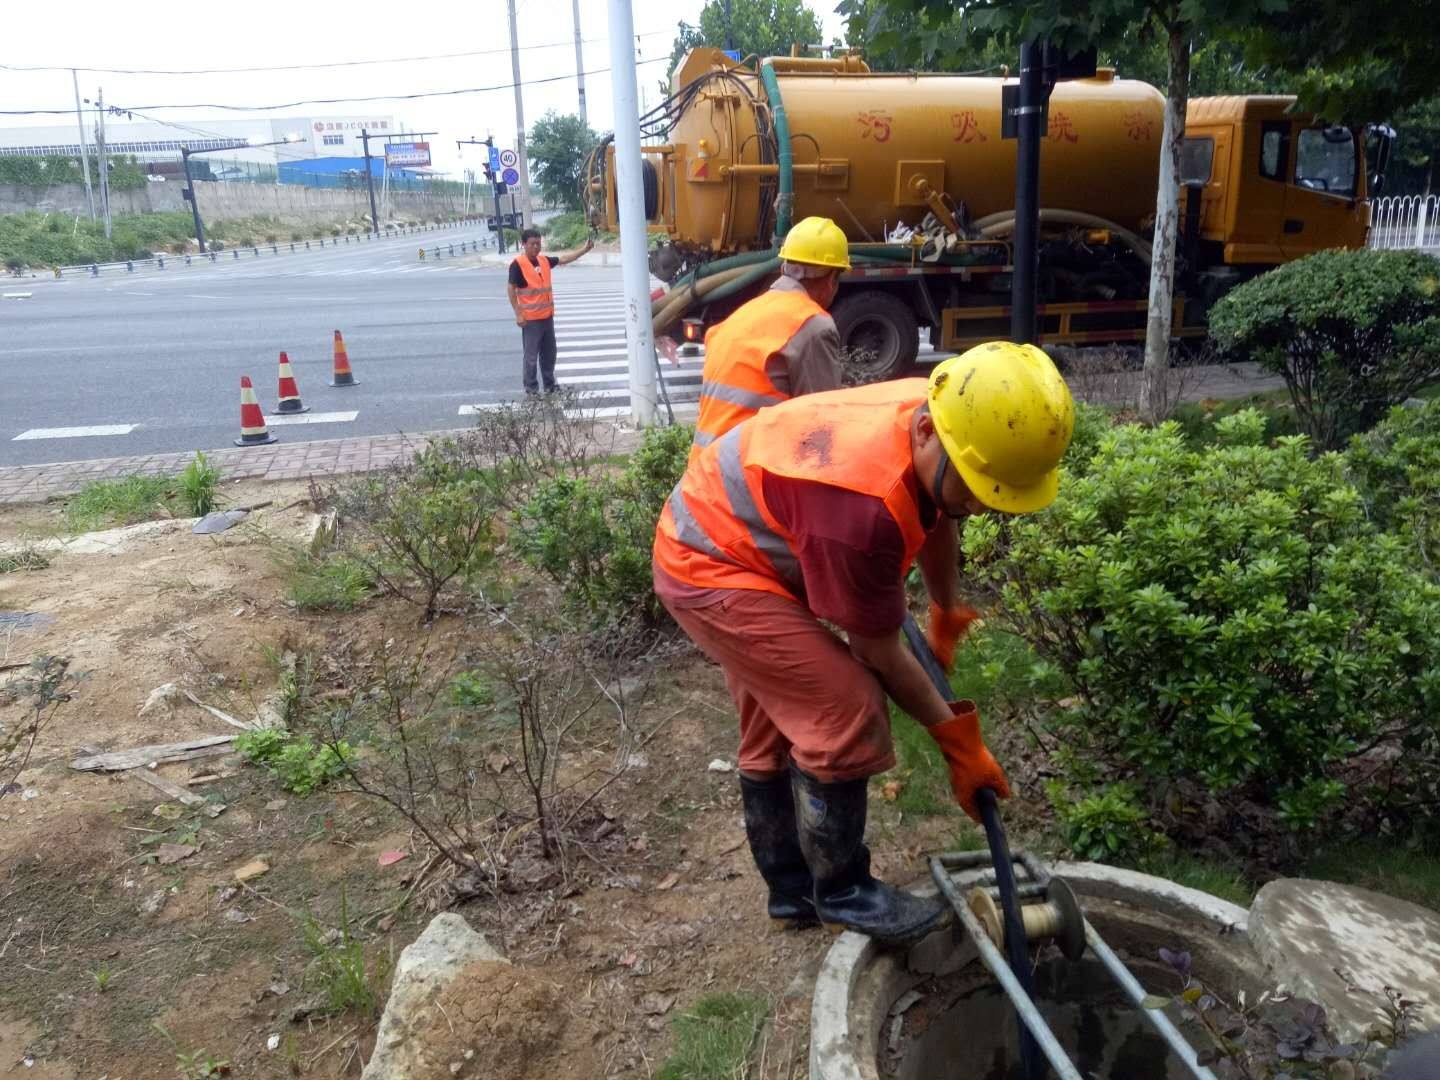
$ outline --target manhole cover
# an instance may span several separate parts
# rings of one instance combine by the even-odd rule
[[[11,630],[34,630],[49,624],[54,621],[54,616],[48,613],[36,612],[0,611],[0,632]]]

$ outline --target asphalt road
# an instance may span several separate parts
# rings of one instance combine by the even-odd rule
[[[284,442],[464,427],[466,408],[516,398],[520,392],[520,336],[506,298],[505,266],[462,257],[418,260],[417,247],[480,240],[482,230],[472,227],[303,253],[222,258],[214,265],[167,260],[167,270],[0,281],[0,293],[29,292],[28,298],[0,299],[0,466],[225,447],[238,435],[240,376],[251,376],[267,414],[275,405],[278,353],[287,351],[309,414],[307,424],[271,427]],[[627,404],[620,267],[601,267],[593,255],[556,272],[559,379],[597,394],[596,404],[621,409]],[[333,332],[341,329],[359,386],[330,388]],[[669,371],[677,393],[698,384],[699,363]]]

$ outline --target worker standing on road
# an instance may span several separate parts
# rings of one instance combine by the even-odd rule
[[[560,257],[541,255],[542,239],[539,230],[528,228],[521,233],[522,252],[512,262],[509,269],[508,293],[517,324],[522,330],[523,358],[523,385],[527,395],[539,394],[542,382],[547,394],[557,388],[554,371],[557,353],[557,347],[553,317],[554,307],[551,273],[554,268],[574,262],[593,248],[593,239],[588,239],[583,248]]]
[[[723,668],[740,717],[740,783],[750,850],[769,889],[768,913],[779,921],[821,920],[895,944],[915,940],[938,924],[944,909],[872,878],[864,837],[868,778],[894,766],[886,694],[930,731],[948,763],[953,794],[973,818],[982,786],[1009,796],[1004,774],[984,745],[974,704],[944,702],[898,634],[906,614],[905,574],[917,560],[932,598],[929,637],[937,656],[948,665],[974,614],[959,602],[957,528],[941,520],[986,512],[1025,513],[1046,507],[1057,493],[1058,465],[1073,432],[1073,402],[1050,359],[1036,347],[993,342],[938,364],[929,379],[906,379],[808,396],[765,409],[714,441],[691,462],[660,517],[653,552],[655,592],[693,641]],[[822,619],[846,631],[848,644],[820,623]]]
[[[848,243],[842,230],[831,219],[809,216],[789,231],[780,252],[781,276],[768,291],[747,302],[705,334],[706,351],[692,460],[700,450],[760,409],[802,395],[841,387],[840,339],[834,321],[827,311],[838,291],[840,274],[850,269]]]

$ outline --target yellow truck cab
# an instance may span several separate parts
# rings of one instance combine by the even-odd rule
[[[1269,267],[1324,249],[1363,247],[1369,222],[1363,141],[1350,128],[1317,126],[1313,115],[1288,112],[1296,100],[1288,96],[1230,96],[1191,99],[1180,168],[1185,200],[1197,185],[1201,192],[1197,256],[1202,266]]]

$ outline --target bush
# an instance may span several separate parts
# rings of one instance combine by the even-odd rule
[[[1304,437],[1281,438],[1273,449],[1257,445],[1264,419],[1250,410],[1219,421],[1220,447],[1189,449],[1173,422],[1152,430],[1130,425],[1107,432],[1082,476],[1067,475],[1052,510],[1029,518],[968,520],[962,542],[975,578],[1003,602],[1002,620],[1063,675],[1076,700],[1047,721],[1063,777],[1079,803],[1113,783],[1133,781],[1135,794],[1169,833],[1209,832],[1201,810],[1251,814],[1256,837],[1315,826],[1345,811],[1399,818],[1420,811],[1440,764],[1440,588],[1407,565],[1405,542],[1371,524],[1337,454],[1312,459]]]
[[[581,212],[576,211],[557,215],[540,227],[547,238],[547,246],[561,251],[582,247],[590,235],[590,228]]]
[[[248,761],[266,768],[286,790],[304,797],[347,773],[347,760],[353,757],[353,750],[347,742],[323,742],[318,745],[307,737],[293,734],[281,728],[266,728],[243,732],[236,737],[234,745],[237,752]]]
[[[1357,250],[1321,252],[1273,270],[1236,288],[1217,303],[1210,316],[1210,333],[1223,352],[1234,360],[1253,361],[1283,377],[1296,408],[1298,423],[1320,449],[1339,449],[1351,435],[1373,426],[1393,406],[1440,377],[1440,260],[1418,252]]]
[[[679,425],[646,429],[641,445],[618,476],[558,476],[542,481],[517,515],[513,541],[527,562],[556,582],[569,605],[596,625],[637,615],[651,627],[667,618],[652,588],[651,555],[655,527],[666,500],[683,473],[694,428]]]
[[[1345,455],[1349,472],[1364,498],[1367,511],[1377,527],[1398,533],[1411,542],[1421,562],[1434,575],[1440,556],[1440,450],[1440,402],[1430,402],[1420,408],[1395,408],[1387,419],[1369,432],[1354,437]]]

